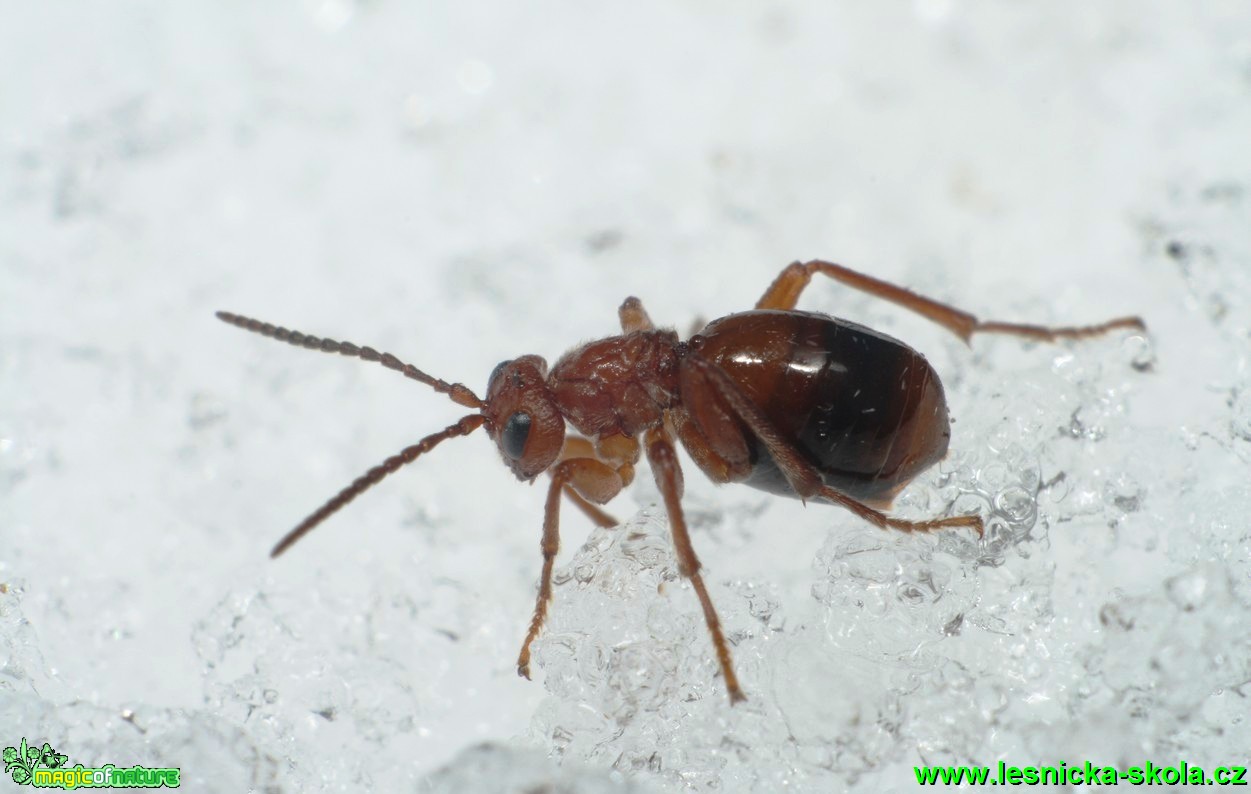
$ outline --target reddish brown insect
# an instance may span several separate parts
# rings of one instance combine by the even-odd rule
[[[499,364],[490,376],[484,401],[462,384],[448,384],[373,348],[314,337],[222,311],[216,316],[229,323],[294,345],[376,361],[449,396],[455,403],[478,410],[372,468],[290,531],[271,552],[274,557],[371,486],[443,441],[485,426],[512,472],[523,482],[550,473],[541,544],[543,566],[535,611],[517,662],[519,674],[529,677],[530,645],[541,629],[551,594],[552,566],[559,547],[559,503],[562,494],[601,527],[617,523],[599,509],[631,483],[643,448],[668,513],[680,572],[691,581],[699,599],[732,703],[744,698],[717,615],[701,577],[681,507],[683,481],[673,443],[677,437],[702,471],[717,483],[739,482],[780,495],[839,504],[879,527],[915,531],[964,526],[982,532],[982,519],[972,514],[912,522],[884,515],[899,489],[946,454],[950,432],[943,387],[925,358],[904,343],[855,323],[793,308],[815,272],[912,310],[949,329],[967,343],[974,333],[1007,333],[1048,341],[1092,336],[1120,328],[1144,330],[1142,319],[1130,316],[1091,326],[1060,328],[982,321],[966,312],[828,262],[814,261],[787,266],[751,311],[716,319],[686,342],[673,331],[656,329],[637,298],[627,298],[618,311],[623,334],[587,343],[565,354],[550,370],[542,357],[528,355]],[[566,423],[582,435],[566,437]]]

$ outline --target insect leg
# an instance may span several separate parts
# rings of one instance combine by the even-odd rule
[[[681,505],[683,483],[681,470],[668,433],[662,427],[648,430],[645,442],[648,456],[656,483],[663,496],[671,528],[680,573],[691,581],[698,596],[732,704],[745,699],[734,672],[731,655],[721,628],[719,619],[699,572],[701,565],[691,543]]]
[[[808,286],[814,273],[819,273],[854,288],[909,309],[946,328],[968,343],[973,333],[1006,333],[1046,341],[1068,338],[1090,337],[1120,328],[1145,330],[1145,323],[1137,316],[1120,317],[1097,325],[1069,327],[1052,327],[981,320],[969,313],[898,286],[857,272],[840,265],[820,260],[805,263],[795,262],[783,270],[756,304],[757,309],[790,310],[794,308],[802,291]]]
[[[655,326],[638,298],[632,296],[627,298],[619,308],[619,317],[623,332],[627,334],[637,331],[655,330]],[[697,317],[692,323],[687,336],[694,336],[708,324],[703,318]]]
[[[564,496],[597,526],[605,528],[615,526],[620,522],[595,505],[578,494],[571,485],[567,484],[563,488]],[[578,458],[596,458],[595,448],[590,440],[579,436],[566,436],[559,460]],[[548,471],[554,475],[555,467]]]
[[[801,499],[820,498],[839,505],[881,528],[889,527],[905,531],[925,531],[947,527],[968,526],[982,535],[983,525],[980,517],[975,515],[952,516],[948,518],[916,521],[893,518],[826,485],[818,469],[800,455],[791,442],[780,435],[762,412],[719,367],[696,354],[688,354],[683,365],[689,367],[723,398],[732,410],[744,421],[770,454],[794,491]]]
[[[606,464],[591,458],[570,458],[554,464],[545,508],[543,534],[541,545],[543,564],[538,595],[532,620],[517,661],[518,674],[529,679],[530,645],[541,629],[551,597],[551,580],[554,561],[559,549],[559,515],[560,497],[567,487],[583,499],[596,504],[604,504],[617,495],[624,485],[617,472]]]
[[[630,295],[618,309],[619,318],[623,332],[627,334],[638,331],[654,330],[655,326],[638,298]]]
[[[565,486],[563,490],[565,497],[598,527],[609,528],[619,525],[619,521],[579,495],[571,486]]]

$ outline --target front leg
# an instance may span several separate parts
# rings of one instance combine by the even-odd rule
[[[745,699],[734,671],[731,655],[722,631],[718,616],[699,573],[701,565],[690,540],[681,505],[681,498],[683,486],[682,476],[676,454],[668,433],[662,428],[653,428],[647,432],[645,441],[649,460],[655,480],[664,500],[671,528],[680,573],[691,581],[699,599],[725,681],[731,702],[736,703]]]
[[[615,526],[620,522],[577,493],[571,485],[566,484],[563,489],[565,497],[597,526],[604,528]],[[595,447],[589,439],[578,436],[568,435],[565,439],[558,461],[577,458],[601,458],[596,453]],[[551,475],[555,475],[556,467],[554,466],[548,470]],[[622,485],[628,485],[627,481]]]
[[[517,661],[518,674],[529,679],[530,646],[542,627],[551,597],[551,580],[554,560],[559,550],[559,511],[561,494],[568,488],[570,493],[594,504],[605,504],[617,495],[625,486],[618,472],[601,461],[591,458],[569,458],[556,463],[551,470],[552,477],[545,506],[542,546],[543,564],[538,595],[532,620]]]

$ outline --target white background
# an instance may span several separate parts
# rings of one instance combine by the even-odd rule
[[[180,766],[191,790],[409,788],[474,743],[490,740],[516,770],[561,750],[603,785],[750,790],[906,789],[923,763],[1246,763],[1246,716],[1249,598],[1251,222],[1251,28],[1242,3],[877,3],[414,4],[385,1],[9,6],[0,29],[0,540],[0,705],[7,743],[49,741],[74,762]],[[996,319],[1068,324],[1141,313],[1153,333],[1155,369],[1140,373],[1143,341],[1130,335],[1052,348],[978,338],[970,351],[921,320],[818,281],[800,305],[865,321],[916,344],[947,378],[957,451],[993,465],[1006,432],[1045,480],[1063,469],[1068,484],[1005,549],[951,551],[974,615],[1030,591],[1029,620],[992,639],[961,631],[921,667],[881,673],[945,634],[909,624],[896,647],[857,638],[873,586],[831,597],[845,538],[876,538],[847,513],[709,485],[688,465],[688,497],[713,596],[731,627],[750,620],[743,588],[765,588],[778,606],[739,650],[751,705],[731,712],[708,663],[675,673],[690,710],[639,705],[558,742],[551,726],[574,714],[601,714],[603,701],[516,678],[512,664],[533,602],[543,490],[515,483],[484,435],[452,441],[372,491],[275,563],[265,556],[279,535],[363,470],[461,415],[449,401],[378,367],[297,350],[226,327],[212,317],[219,308],[382,349],[481,393],[496,362],[527,352],[555,358],[578,341],[614,333],[620,299],[638,294],[658,322],[679,327],[748,307],[787,261],[829,257]],[[569,637],[584,637],[578,589],[559,587],[554,609]],[[802,676],[760,648],[780,638],[813,655]],[[930,558],[935,539],[891,538],[888,559]],[[655,500],[647,474],[613,509],[622,519]],[[571,560],[589,528],[569,512],[561,563]],[[694,595],[675,582],[661,601],[690,618]],[[711,656],[697,621],[686,640],[691,659]],[[954,729],[948,696],[975,706]]]

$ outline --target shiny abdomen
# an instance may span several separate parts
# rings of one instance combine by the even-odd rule
[[[886,505],[901,486],[946,455],[950,431],[945,398],[939,379],[924,357],[900,341],[857,324],[820,314],[794,311],[750,311],[714,320],[691,340],[691,348],[722,368],[808,461],[818,468],[826,484],[857,499]],[[767,450],[744,425],[753,465],[744,483],[773,493],[795,495]]]

